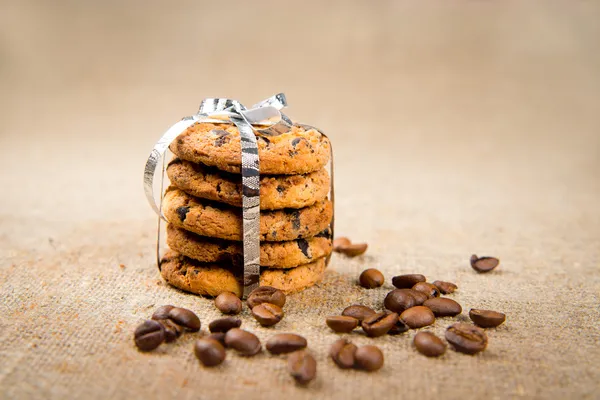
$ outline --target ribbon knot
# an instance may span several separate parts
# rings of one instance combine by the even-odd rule
[[[207,98],[202,101],[198,113],[184,118],[169,128],[156,144],[147,161],[144,173],[144,184],[146,196],[150,204],[159,217],[158,227],[159,235],[157,246],[157,262],[160,266],[160,227],[161,219],[165,219],[162,212],[163,180],[165,165],[164,155],[172,141],[189,127],[199,122],[216,123],[233,123],[238,128],[241,140],[242,204],[244,276],[244,298],[259,284],[260,264],[260,186],[259,182],[260,168],[256,135],[275,136],[288,132],[292,125],[291,120],[280,111],[287,106],[285,95],[281,93],[255,104],[249,110],[236,100],[224,98]],[[159,197],[160,202],[156,202],[154,178],[160,162],[161,168],[160,191]]]

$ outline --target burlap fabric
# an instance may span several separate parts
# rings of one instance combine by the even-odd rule
[[[598,118],[600,54],[597,2],[443,2],[411,5],[398,2],[242,2],[238,4],[138,2],[19,2],[0,4],[0,87],[2,168],[0,174],[0,398],[78,398],[303,399],[406,398],[599,398],[600,123]],[[194,111],[201,97],[227,95],[248,103],[284,90],[291,102],[290,116],[321,127],[332,139],[336,153],[337,232],[371,244],[366,257],[352,260],[335,255],[324,284],[289,298],[285,319],[273,329],[260,328],[244,310],[242,324],[265,340],[276,331],[304,334],[318,361],[318,379],[308,388],[297,388],[286,373],[285,359],[264,354],[247,360],[231,353],[220,368],[203,369],[192,354],[193,334],[150,354],[140,354],[132,344],[132,330],[160,304],[171,303],[197,311],[205,326],[219,315],[210,301],[172,289],[161,280],[153,259],[155,219],[144,198],[140,179],[146,155],[161,132],[180,117]],[[450,351],[440,359],[426,359],[411,347],[414,333],[368,340],[358,332],[349,336],[358,344],[373,343],[383,347],[386,367],[374,374],[336,369],[325,355],[336,336],[324,326],[324,318],[355,302],[379,307],[393,275],[411,272],[455,282],[461,287],[453,297],[464,306],[501,310],[507,314],[507,324],[489,332],[489,350],[473,358]],[[360,270],[377,266],[388,278],[384,288],[367,291],[354,285]],[[499,256],[502,265],[493,273],[477,276],[467,264],[472,253]],[[440,319],[431,330],[441,335],[452,319]]]

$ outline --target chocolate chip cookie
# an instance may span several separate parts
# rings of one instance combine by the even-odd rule
[[[233,292],[238,296],[242,296],[243,288],[241,281],[242,273],[242,267],[226,268],[218,264],[201,263],[186,257],[170,249],[162,259],[160,266],[161,274],[168,283],[182,290],[202,295],[216,296],[223,292]],[[286,293],[297,292],[313,285],[321,280],[326,266],[325,258],[320,258],[312,263],[289,269],[261,269],[260,285],[276,287]]]
[[[294,125],[289,132],[276,136],[257,136],[257,143],[261,174],[281,174],[288,175],[309,173],[323,168],[329,160],[331,147],[329,140],[318,131],[303,125]],[[196,123],[181,134],[171,143],[170,150],[181,159],[216,167],[222,170],[234,173],[241,173],[241,154],[240,135],[235,125],[229,124]]]
[[[176,158],[169,163],[167,173],[173,185],[194,196],[201,198],[225,203],[238,207],[242,207],[242,192],[241,175],[228,173],[214,168]],[[313,204],[326,198],[330,187],[330,176],[324,168],[314,172],[302,175],[261,175],[260,180],[260,207],[264,210],[270,210],[288,208],[302,208]]]
[[[260,248],[260,265],[264,267],[277,268],[291,268],[312,262],[319,258],[327,256],[332,252],[331,231],[327,229],[313,237],[282,242],[262,242]],[[167,225],[167,243],[170,248],[186,256],[202,262],[236,264],[242,265],[243,261],[242,254],[242,244],[238,242],[228,241],[200,236],[171,224]]]
[[[167,220],[176,226],[203,236],[240,241],[242,240],[242,214],[241,209],[196,198],[173,186],[168,188],[163,199],[162,210]],[[300,209],[290,209],[261,212],[260,223],[260,241],[285,241],[311,237],[326,229],[330,224],[333,213],[332,203],[328,200],[322,200],[311,206]]]

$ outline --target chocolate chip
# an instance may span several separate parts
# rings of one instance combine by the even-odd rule
[[[190,208],[189,206],[181,206],[176,209],[176,212],[181,222],[183,222],[186,218],[187,213],[189,212]]]
[[[286,189],[283,186],[279,185],[276,188],[277,192],[281,194],[285,192]]]
[[[292,225],[294,230],[299,230],[301,226],[300,216],[300,212],[296,210],[291,213],[292,219]]]
[[[291,143],[294,148],[296,148],[296,147],[302,140],[306,140],[305,139],[300,137],[301,138],[296,138],[292,139]]]
[[[304,239],[298,239],[296,242],[298,246],[302,252],[306,257],[310,259],[311,257],[309,254],[309,247],[308,242]]]

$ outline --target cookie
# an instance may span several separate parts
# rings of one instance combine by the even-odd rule
[[[257,143],[261,174],[306,174],[323,168],[329,160],[331,147],[328,139],[318,131],[303,125],[294,125],[289,132],[276,136],[257,136]],[[229,124],[196,123],[179,135],[170,145],[170,150],[181,159],[216,167],[222,170],[234,173],[241,173],[241,152],[240,135],[235,125]]]
[[[194,196],[201,198],[225,203],[238,207],[242,207],[242,191],[241,176],[221,171],[215,168],[183,160],[177,158],[168,163],[167,174],[173,185]],[[330,187],[330,176],[324,168],[306,175],[264,175],[260,177],[260,207],[264,210],[270,210],[288,208],[303,208],[326,198]]]
[[[216,296],[223,292],[233,292],[238,296],[242,296],[243,288],[241,281],[242,267],[226,268],[218,264],[201,263],[186,257],[170,249],[161,260],[160,269],[162,277],[170,284],[182,290],[202,295]],[[289,269],[261,269],[260,286],[273,286],[287,293],[297,292],[313,285],[321,280],[326,266],[325,258],[320,258],[312,263]]]
[[[260,248],[260,265],[264,267],[277,268],[291,268],[312,262],[319,258],[327,256],[332,252],[331,231],[327,229],[311,238],[280,242],[262,242]],[[167,225],[167,243],[170,248],[190,258],[203,262],[234,264],[243,264],[242,251],[242,244],[238,242],[228,241],[200,236],[177,227],[172,224]]]
[[[237,208],[196,198],[175,187],[169,187],[166,192],[162,204],[162,210],[166,219],[176,226],[203,236],[240,241],[242,240],[242,215],[241,208]],[[260,241],[284,241],[310,237],[314,236],[328,227],[332,218],[333,212],[332,203],[328,200],[322,200],[311,206],[296,210],[290,209],[261,212],[260,221]]]

